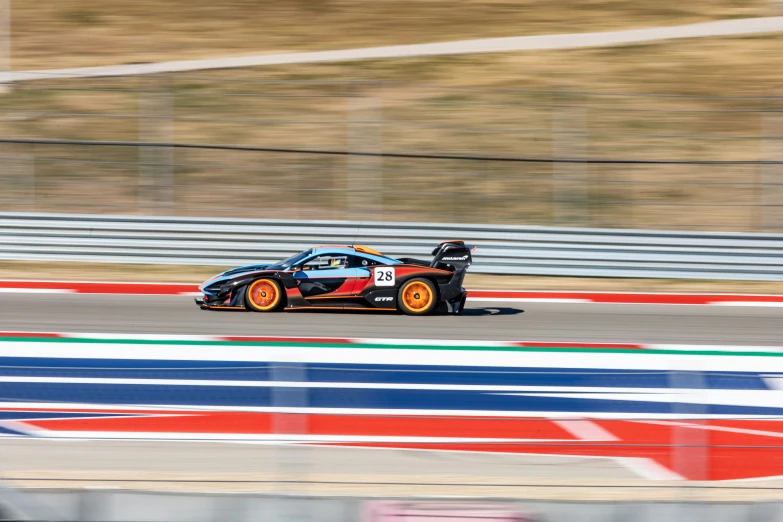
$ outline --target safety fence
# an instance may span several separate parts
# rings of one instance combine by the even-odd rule
[[[316,244],[366,244],[388,255],[426,257],[439,242],[448,239],[461,239],[477,247],[471,271],[476,273],[561,276],[716,279],[783,281],[783,234],[694,232],[432,223],[397,223],[332,221],[122,216],[33,213],[0,213],[0,260],[17,260],[233,266],[277,261]]]
[[[0,206],[7,211],[170,215],[292,219],[494,223],[532,225],[687,230],[782,232],[783,224],[783,96],[709,96],[479,88],[383,81],[343,81],[308,70],[309,80],[249,69],[239,79],[224,71],[117,78],[61,78],[20,84],[0,100]]]

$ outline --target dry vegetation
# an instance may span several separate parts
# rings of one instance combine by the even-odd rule
[[[0,99],[0,135],[19,137],[88,140],[162,141],[361,151],[448,153],[534,157],[565,156],[634,159],[735,160],[783,159],[783,140],[760,140],[761,131],[783,137],[783,124],[772,121],[783,106],[783,98],[745,98],[778,94],[783,76],[783,36],[764,35],[739,38],[709,38],[582,50],[478,55],[209,71],[163,77],[47,81],[22,85]],[[758,183],[764,173],[758,166],[604,165],[554,167],[545,163],[504,163],[280,154],[152,148],[0,145],[4,161],[1,202],[6,210],[64,211],[303,218],[496,222],[661,228],[759,230],[775,209],[762,216],[759,204],[783,198]],[[775,14],[769,1],[702,0],[691,2],[564,1],[463,1],[458,9],[443,0],[357,2],[353,1],[227,2],[180,1],[120,3],[43,0],[14,3],[14,68],[42,68],[217,56],[229,54],[339,48],[496,36],[614,29]],[[611,96],[578,94],[584,91],[665,96]]]
[[[783,36],[768,35],[740,38],[716,38],[562,52],[516,53],[209,71],[164,77],[55,81],[25,84],[0,99],[7,118],[0,122],[0,134],[7,136],[94,140],[165,141],[364,151],[430,152],[535,157],[558,155],[634,159],[737,160],[783,159],[781,139],[759,140],[765,118],[772,122],[783,107],[783,98],[746,98],[777,94],[783,78]],[[759,203],[777,197],[757,183],[763,174],[758,166],[590,165],[555,169],[548,164],[413,160],[192,150],[77,147],[4,145],[6,162],[3,205],[9,210],[157,213],[262,217],[498,222],[659,228],[759,230],[762,222]],[[779,115],[765,131],[783,137]],[[583,91],[657,96],[611,96],[578,94]],[[586,191],[573,191],[577,179],[583,179]],[[588,130],[589,139],[564,131]]]
[[[71,0],[38,0],[12,2],[14,69],[41,69],[212,57],[232,55],[332,49],[492,37],[608,30],[689,23],[730,18],[774,15],[774,5],[768,0],[694,0],[687,2],[672,0],[642,1],[608,0],[461,0],[458,5],[448,0],[292,0],[288,1],[266,0],[177,0],[122,2],[87,2]]]

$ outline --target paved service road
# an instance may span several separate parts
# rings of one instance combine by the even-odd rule
[[[388,496],[434,495],[483,496],[552,499],[605,498],[625,499],[638,498],[666,500],[681,496],[678,483],[655,481],[655,489],[645,489],[650,483],[636,473],[630,459],[423,451],[186,442],[124,441],[58,441],[38,439],[0,439],[0,454],[4,479],[13,486],[48,488],[100,487],[161,490],[259,492]]]
[[[272,314],[226,311],[201,311],[189,296],[136,296],[57,294],[0,294],[0,331],[53,331],[57,332],[273,335],[396,338],[418,338],[540,341],[662,343],[783,346],[783,308],[664,305],[612,305],[545,303],[502,303],[478,302],[470,303],[463,316],[411,317],[382,312],[291,312]]]
[[[743,501],[779,499],[781,483],[777,480],[739,484],[701,490],[696,485],[688,485],[686,494],[683,482],[662,480],[651,482],[639,475],[639,469],[644,468],[646,459],[613,459],[588,457],[423,451],[186,442],[124,441],[62,441],[39,439],[0,439],[0,458],[5,482],[14,486],[41,488],[67,488],[88,487],[216,492],[268,492],[296,494],[395,496],[449,495],[511,498],[613,500],[682,500],[684,493],[690,500]]]

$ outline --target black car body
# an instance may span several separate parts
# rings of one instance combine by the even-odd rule
[[[401,311],[410,315],[425,315],[438,310],[461,314],[468,293],[462,286],[467,269],[472,263],[472,249],[459,240],[442,242],[432,251],[433,259],[426,261],[410,258],[392,258],[368,247],[356,246],[322,246],[311,248],[281,262],[269,265],[251,265],[228,270],[204,282],[199,288],[204,296],[195,300],[202,309],[236,309],[263,312],[298,309],[333,309]]]

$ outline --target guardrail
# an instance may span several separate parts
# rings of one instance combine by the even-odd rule
[[[428,256],[435,244],[446,239],[461,239],[478,246],[471,271],[475,273],[562,276],[715,279],[783,281],[783,234],[715,233],[616,229],[598,229],[431,223],[356,223],[341,221],[313,221],[22,213],[0,213],[0,260],[21,260],[229,266],[276,261],[316,244],[361,244],[365,244],[393,256]]]

